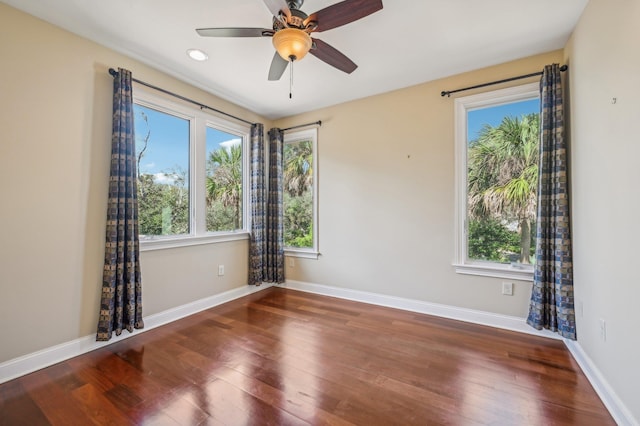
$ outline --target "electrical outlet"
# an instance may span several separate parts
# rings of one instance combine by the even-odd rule
[[[577,300],[577,312],[579,317],[582,318],[583,318],[584,314],[584,304],[582,300]]]
[[[290,268],[294,268],[295,266],[295,259],[293,257],[289,257],[288,260],[288,265]]]
[[[224,267],[224,265],[219,265],[218,268],[218,276],[224,276],[225,272]]]
[[[599,319],[600,332],[600,336],[603,342],[606,342],[606,321],[603,319]]]
[[[502,294],[505,295],[513,295],[513,283],[511,282],[502,282]]]

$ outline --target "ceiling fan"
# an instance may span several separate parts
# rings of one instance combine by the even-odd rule
[[[273,57],[268,76],[268,80],[279,80],[290,62],[302,59],[308,52],[330,65],[346,73],[351,73],[357,68],[356,64],[343,54],[327,43],[311,37],[311,33],[329,30],[344,25],[362,18],[383,9],[382,0],[345,0],[308,15],[299,10],[305,0],[264,0],[265,4],[273,15],[273,24],[272,29],[260,28],[201,28],[196,30],[199,35],[207,37],[272,37],[276,52]]]

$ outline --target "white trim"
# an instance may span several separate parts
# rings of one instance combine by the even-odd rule
[[[501,265],[493,263],[489,263],[486,265],[467,263],[469,264],[454,264],[455,272],[462,274],[482,276],[489,276],[499,278],[526,281],[533,281],[533,269],[521,269],[508,265]]]
[[[301,291],[355,301],[420,313],[504,329],[563,341],[583,372],[614,419],[619,425],[640,426],[638,421],[620,399],[600,371],[586,354],[578,342],[562,338],[558,334],[545,330],[538,331],[529,326],[524,318],[497,314],[481,311],[403,298],[362,291],[289,280],[284,284],[279,286]]]
[[[291,280],[287,280],[285,284],[279,286],[301,291],[350,300],[425,314],[504,329],[559,340],[563,340],[560,336],[547,330],[538,331],[530,327],[523,318],[452,306],[368,292],[309,283]]]
[[[140,241],[140,251],[150,251],[173,248],[180,247],[200,245],[211,244],[234,241],[247,240],[249,239],[249,234],[247,231],[239,230],[239,231],[228,233],[213,234],[190,237],[164,237],[150,238]]]
[[[579,342],[567,340],[565,340],[565,344],[600,398],[618,425],[640,426],[640,422],[633,415],[621,400],[603,375],[583,349]]]
[[[0,384],[5,382],[85,353],[89,352],[147,331],[196,313],[271,287],[274,284],[264,283],[260,286],[244,286],[173,308],[144,318],[145,329],[136,330],[132,333],[125,331],[119,336],[115,336],[108,342],[95,342],[95,335],[86,336],[0,363]]]
[[[296,250],[292,248],[289,248],[284,250],[285,256],[301,258],[314,259],[318,259],[320,255],[320,253],[308,250]]]

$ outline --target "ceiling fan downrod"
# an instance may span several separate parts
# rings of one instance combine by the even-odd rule
[[[287,0],[287,4],[290,10],[291,9],[300,9],[304,2],[304,0]]]

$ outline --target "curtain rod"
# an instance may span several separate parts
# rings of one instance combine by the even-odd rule
[[[468,87],[463,88],[450,91],[442,91],[441,94],[442,97],[446,96],[450,97],[451,94],[459,92],[498,84],[512,81],[526,78],[536,76],[542,75],[544,73],[541,71],[524,75],[518,76],[496,81],[490,82]],[[563,65],[560,67],[560,71],[564,72],[568,69],[568,65]]]
[[[303,124],[299,125],[290,127],[289,128],[281,129],[283,132],[286,131],[308,126],[315,125],[321,126],[322,125],[322,121],[318,120],[319,121]]]
[[[256,124],[254,123],[233,115],[219,110],[201,103],[172,92],[167,90],[145,82],[134,78],[132,78],[132,81],[161,92],[171,96],[175,97],[184,101],[189,102],[198,106],[202,109],[208,109],[250,125]],[[112,68],[109,68],[109,74],[114,77],[118,75],[118,71]]]

